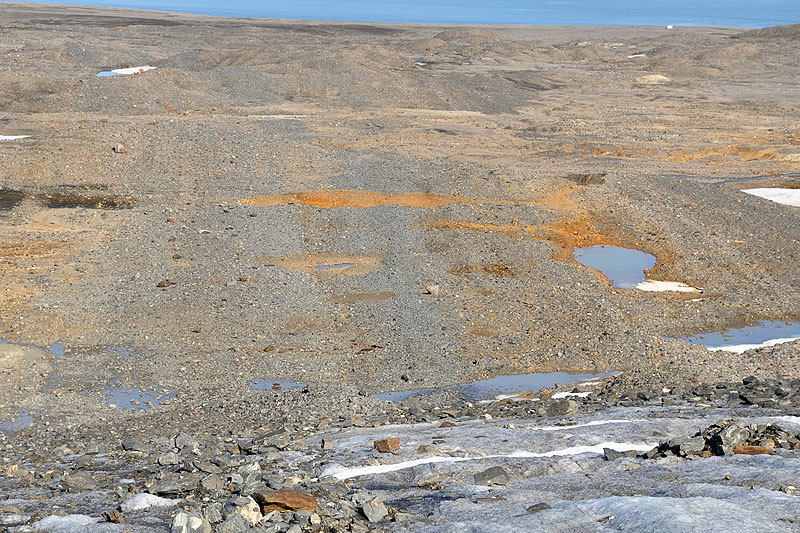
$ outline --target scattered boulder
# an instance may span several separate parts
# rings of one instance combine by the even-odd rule
[[[579,405],[576,401],[569,399],[563,399],[552,402],[547,408],[547,416],[562,416],[572,414],[576,414],[579,410]]]
[[[388,516],[388,510],[380,498],[374,498],[362,506],[362,511],[366,517],[371,522],[377,522]]]
[[[211,533],[211,527],[207,520],[198,516],[190,515],[184,512],[180,512],[174,518],[170,529],[170,533]]]
[[[305,510],[312,512],[316,510],[317,504],[317,500],[313,496],[299,491],[287,490],[260,490],[252,493],[251,497],[260,505],[262,513],[266,514],[271,511],[276,510],[280,512]]]
[[[399,449],[400,445],[400,438],[389,438],[387,439],[379,440],[374,442],[375,449],[382,453],[390,453],[395,451]]]
[[[242,496],[234,501],[236,508],[236,513],[238,514],[247,522],[252,526],[254,526],[261,520],[262,516],[259,506],[253,498],[249,496]]]
[[[482,472],[476,473],[474,476],[475,483],[479,485],[491,486],[493,485],[506,486],[509,480],[509,477],[506,471],[502,467],[496,466],[488,469]]]
[[[800,435],[796,435],[775,424],[763,425],[746,425],[736,420],[727,420],[709,426],[691,438],[674,438],[643,454],[647,459],[672,455],[680,457],[708,457],[713,455],[720,456],[735,454],[743,454],[752,455],[773,453],[775,447],[794,450],[800,449]]]
[[[77,492],[85,490],[93,490],[97,488],[97,483],[94,478],[87,474],[82,472],[78,472],[62,477],[61,480],[61,485],[69,492]]]

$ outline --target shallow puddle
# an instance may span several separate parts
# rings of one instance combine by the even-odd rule
[[[110,70],[108,71],[101,71],[94,76],[98,77],[107,77],[123,75],[132,75],[151,70],[155,69],[157,67],[149,66],[139,66],[135,67],[131,67]]]
[[[169,389],[151,385],[149,389],[144,389],[135,387],[130,388],[117,387],[113,385],[103,389],[107,403],[121,409],[129,410],[154,408],[159,406],[164,402],[173,399],[176,395],[176,391]]]
[[[137,355],[143,355],[147,354],[147,349],[141,348],[131,345],[119,345],[117,346],[109,346],[105,348],[105,352],[113,354],[119,357],[124,357],[128,358]]]
[[[25,409],[17,409],[17,416],[8,421],[0,422],[0,433],[16,433],[29,426],[34,422],[36,413]]]
[[[309,382],[298,382],[290,380],[285,381],[265,379],[255,379],[250,383],[250,387],[255,390],[270,390],[277,391],[288,390],[296,388],[303,388],[309,385]]]
[[[461,386],[467,400],[472,401],[491,398],[512,393],[523,392],[536,392],[544,388],[552,387],[558,384],[570,384],[588,380],[608,377],[614,374],[613,372],[598,374],[573,374],[562,372],[552,372],[548,373],[535,373],[516,375],[503,375],[488,379],[479,381]]]
[[[702,345],[712,351],[726,351],[740,354],[750,349],[772,346],[800,339],[800,322],[790,323],[779,321],[761,321],[760,325],[726,330],[720,332],[706,333],[684,338],[676,338],[690,343]]]
[[[48,348],[53,355],[55,359],[56,358],[64,356],[66,352],[66,348],[63,344],[59,343],[55,343]]]
[[[575,247],[574,252],[574,258],[578,263],[600,271],[611,281],[614,287],[625,288],[635,288],[637,284],[646,281],[644,271],[653,268],[656,263],[656,259],[653,255],[636,250],[608,245],[595,245],[586,247]]]
[[[326,270],[337,269],[348,268],[352,266],[351,264],[347,263],[339,263],[341,264],[325,265],[319,265],[312,267],[316,270]]]
[[[399,402],[417,395],[427,395],[437,390],[460,389],[467,401],[475,401],[511,397],[516,393],[526,392],[534,393],[544,388],[552,387],[558,384],[569,384],[594,379],[610,377],[614,372],[598,374],[573,374],[562,372],[551,372],[549,373],[534,373],[515,375],[503,375],[470,383],[437,389],[402,390],[371,395],[375,398],[391,402]]]
[[[275,266],[292,270],[296,270],[318,275],[331,275],[335,273],[347,276],[356,276],[370,273],[380,269],[383,265],[384,255],[352,255],[330,252],[303,254],[295,254],[283,256],[264,257],[256,258],[254,262],[267,266]]]

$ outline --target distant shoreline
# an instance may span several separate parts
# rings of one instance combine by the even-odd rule
[[[171,11],[143,8],[104,6],[83,4],[44,3],[38,2],[0,2],[0,14],[6,9],[32,10],[40,13],[53,10],[75,16],[130,16],[135,13],[137,17],[151,19],[161,18],[174,19],[179,18],[201,22],[204,18],[208,21],[255,22],[319,24],[348,24],[373,26],[416,27],[426,28],[464,26],[499,29],[546,28],[571,28],[592,29],[603,28],[656,29],[667,31],[677,31],[732,30],[745,31],[769,26],[743,26],[682,24],[666,21],[662,24],[594,24],[586,23],[564,24],[528,24],[453,22],[384,22],[347,20],[265,17],[253,17],[180,11]],[[668,24],[673,26],[672,30],[665,29]]]
[[[420,38],[437,31],[455,27],[469,27],[487,29],[513,39],[535,39],[550,44],[587,39],[649,37],[682,33],[733,35],[753,29],[745,27],[707,26],[677,26],[670,30],[663,26],[607,25],[526,25],[482,24],[384,23],[257,18],[240,18],[127,8],[76,5],[17,2],[0,2],[0,18],[7,23],[50,24],[69,24],[108,27],[120,27],[138,25],[192,25],[276,27],[327,27],[341,29],[371,28],[375,31],[391,31],[395,29],[418,34]]]

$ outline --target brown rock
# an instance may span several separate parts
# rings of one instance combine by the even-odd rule
[[[769,455],[771,453],[770,449],[760,446],[735,446],[733,452],[735,454],[741,454],[752,455],[765,454]]]
[[[400,445],[400,438],[389,438],[387,439],[379,440],[374,442],[374,447],[380,452],[385,453],[389,453],[398,450]]]
[[[317,506],[317,500],[313,496],[299,491],[287,490],[259,490],[250,495],[258,503],[261,508],[262,513],[266,514],[274,510],[281,512],[296,511],[305,510],[311,512],[315,511]]]
[[[431,294],[435,296],[439,296],[440,290],[440,286],[438,285],[430,285],[426,286],[426,292],[427,294]]]
[[[128,152],[127,148],[122,144],[117,144],[112,148],[115,153],[123,154]]]

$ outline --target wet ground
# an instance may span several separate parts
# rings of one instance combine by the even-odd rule
[[[31,424],[2,435],[13,454],[35,443],[47,447],[84,439],[190,432],[227,434],[256,424],[313,427],[331,420],[398,420],[404,409],[486,400],[461,385],[504,376],[560,372],[592,375],[619,372],[614,386],[624,390],[688,388],[745,376],[798,378],[798,341],[775,343],[771,332],[740,353],[710,350],[693,336],[800,320],[800,208],[743,192],[752,189],[796,190],[800,162],[799,91],[790,81],[799,76],[797,27],[766,34],[727,28],[460,28],[253,22],[82,9],[1,5],[0,46],[7,60],[0,72],[0,134],[21,137],[0,142],[0,339],[0,424],[31,416]],[[613,262],[634,276],[621,282],[602,265],[582,265],[575,250],[632,250],[647,263]],[[158,67],[138,74],[96,77],[98,72],[140,65]]]

